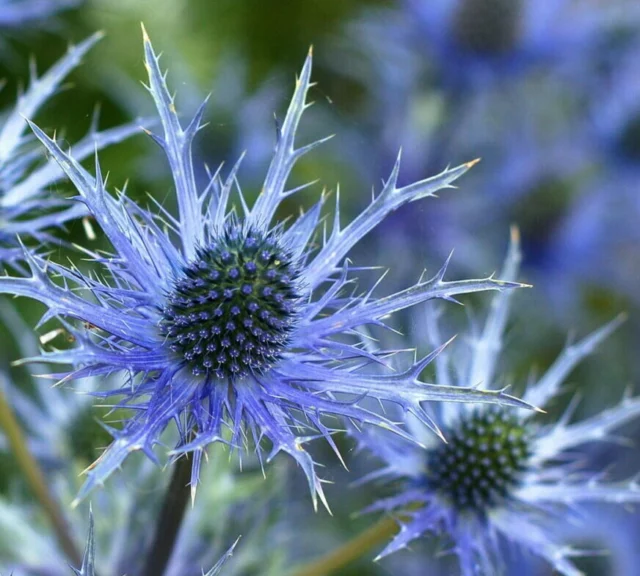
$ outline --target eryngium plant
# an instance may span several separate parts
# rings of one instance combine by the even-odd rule
[[[30,236],[42,242],[52,239],[47,232],[48,228],[61,226],[66,222],[87,213],[85,206],[48,193],[48,188],[64,178],[64,174],[53,158],[43,163],[41,151],[33,148],[33,137],[24,135],[27,125],[25,118],[32,118],[37,112],[59,89],[60,83],[81,61],[83,57],[102,37],[102,33],[96,33],[76,46],[71,47],[65,56],[40,77],[32,69],[30,85],[26,92],[20,95],[14,108],[6,112],[0,122],[0,262],[13,260],[20,254],[15,241],[16,235]],[[95,150],[123,140],[139,131],[137,125],[127,125],[100,132],[96,129],[97,116],[88,134],[73,147],[74,158],[81,160],[92,154]]]
[[[385,465],[368,478],[403,486],[399,493],[375,503],[368,510],[394,511],[400,515],[400,531],[378,557],[382,557],[404,548],[416,538],[434,534],[442,536],[446,546],[457,556],[463,576],[504,573],[505,543],[542,558],[561,574],[571,576],[582,574],[569,558],[581,552],[553,538],[552,531],[562,533],[563,523],[583,521],[588,512],[580,505],[596,502],[621,505],[640,501],[640,487],[635,480],[623,482],[606,482],[601,471],[590,473],[584,469],[585,453],[582,446],[594,442],[611,442],[613,430],[640,415],[640,398],[625,398],[619,405],[579,422],[570,422],[575,402],[557,422],[544,424],[531,419],[531,414],[494,407],[483,408],[450,404],[442,405],[437,418],[448,443],[434,442],[419,425],[412,427],[419,445],[396,441],[383,433],[369,429],[357,435],[361,443],[382,459]],[[447,386],[479,383],[490,389],[503,379],[496,373],[496,365],[503,347],[503,333],[508,317],[510,294],[505,293],[495,296],[483,329],[479,331],[472,329],[452,356],[445,349],[436,360],[437,380]],[[523,399],[542,407],[560,392],[564,380],[577,364],[594,350],[624,319],[619,317],[584,339],[567,347],[543,375],[529,383]],[[516,232],[501,277],[515,280],[520,258]],[[438,312],[430,311],[426,324],[430,341],[439,341]]]
[[[396,422],[361,405],[364,396],[396,404],[438,431],[421,405],[421,401],[476,402],[523,406],[522,402],[499,391],[428,384],[418,378],[435,353],[419,360],[402,374],[387,370],[381,375],[367,375],[362,368],[394,352],[387,350],[371,352],[362,348],[356,330],[363,325],[380,325],[393,313],[433,298],[453,299],[457,294],[513,288],[519,284],[488,279],[445,282],[446,263],[434,277],[384,297],[352,294],[352,270],[346,258],[351,248],[393,210],[446,188],[474,163],[469,163],[403,187],[398,187],[399,160],[381,191],[358,217],[343,229],[337,205],[332,229],[316,241],[326,196],[289,225],[272,222],[280,203],[306,186],[287,190],[287,179],[297,160],[325,140],[295,148],[294,139],[310,87],[311,53],[306,60],[285,119],[277,135],[276,148],[259,197],[250,209],[237,186],[238,162],[224,180],[218,171],[203,190],[197,188],[191,151],[192,141],[201,126],[204,103],[186,129],[182,127],[149,38],[143,35],[149,91],[155,102],[164,134],[150,134],[165,153],[173,175],[179,212],[175,217],[160,206],[155,214],[121,194],[110,196],[97,157],[93,176],[33,123],[31,129],[76,186],[79,202],[84,204],[115,249],[108,257],[85,250],[83,254],[104,268],[99,275],[86,276],[76,268],[57,264],[29,250],[24,254],[30,277],[0,277],[0,292],[37,299],[49,308],[42,321],[60,317],[77,342],[72,349],[45,353],[38,359],[74,367],[58,377],[67,380],[118,373],[127,375],[122,387],[102,393],[104,397],[121,396],[118,406],[132,408],[135,414],[119,429],[110,430],[115,440],[89,469],[87,479],[77,498],[83,498],[119,467],[128,454],[141,450],[152,459],[163,430],[174,421],[181,435],[173,454],[193,452],[191,486],[195,494],[204,447],[213,442],[228,441],[236,448],[253,440],[259,453],[264,438],[271,442],[269,457],[285,451],[304,469],[314,501],[324,495],[311,458],[303,446],[311,437],[323,436],[335,449],[331,429],[321,416],[332,414],[406,433]],[[240,200],[239,209],[229,202],[234,189]]]

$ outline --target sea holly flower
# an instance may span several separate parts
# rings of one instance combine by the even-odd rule
[[[584,74],[574,81],[578,68],[585,73],[587,58],[574,58],[598,46],[615,25],[615,16],[604,17],[608,7],[579,6],[563,1],[445,0],[433,3],[407,0],[398,8],[367,11],[350,23],[337,40],[330,59],[337,73],[360,85],[365,96],[355,109],[358,116],[343,152],[362,173],[373,173],[393,161],[399,142],[404,146],[403,177],[409,180],[450,160],[482,151],[483,162],[470,176],[471,187],[482,193],[458,195],[433,207],[432,225],[424,226],[419,213],[406,210],[387,222],[380,250],[390,247],[390,254],[417,244],[429,247],[429,257],[441,258],[455,245],[458,269],[469,275],[486,268],[498,246],[503,246],[503,230],[514,220],[527,229],[528,268],[537,274],[532,283],[549,291],[563,283],[561,278],[548,279],[555,264],[555,250],[563,248],[549,241],[547,232],[580,195],[571,193],[580,182],[576,177],[584,167],[585,147],[567,145],[575,139],[575,122]],[[394,276],[403,278],[413,273],[414,263],[407,257]],[[480,220],[475,214],[489,201],[493,210]],[[352,144],[364,138],[373,143],[373,151]],[[546,227],[531,225],[544,216]],[[536,99],[527,98],[533,89],[540,91]],[[553,194],[553,203],[544,197],[546,193]],[[567,30],[567,18],[576,24]]]
[[[557,258],[558,251],[574,250],[586,264],[591,258],[607,260],[609,239],[572,238],[575,227],[563,220],[571,220],[574,212],[582,211],[582,174],[596,135],[579,130],[585,115],[585,103],[603,91],[606,98],[596,98],[593,115],[602,137],[612,140],[614,155],[633,153],[633,115],[627,114],[637,103],[637,53],[628,59],[633,65],[617,91],[599,72],[598,62],[608,53],[617,71],[627,60],[621,46],[629,42],[611,42],[635,21],[636,15],[614,3],[584,3],[561,0],[443,0],[436,2],[405,0],[393,9],[365,10],[336,40],[331,60],[337,73],[360,85],[365,96],[355,109],[358,116],[352,139],[373,141],[374,151],[350,144],[343,151],[361,171],[370,173],[392,161],[399,142],[404,145],[403,172],[405,179],[445,164],[450,158],[465,158],[471,151],[482,150],[483,164],[471,175],[470,186],[480,194],[458,196],[450,202],[438,203],[433,225],[427,227],[409,210],[390,223],[384,243],[397,250],[416,242],[428,245],[433,255],[446,254],[453,245],[465,271],[482,270],[502,241],[502,229],[515,220],[525,228],[529,269],[535,273],[534,284],[550,291],[557,305],[557,285],[565,289],[565,267],[574,268],[575,258]],[[618,186],[619,170],[594,186],[595,190]],[[619,272],[584,265],[601,279],[619,276]],[[476,219],[477,209],[489,200],[493,208],[486,218]],[[601,194],[605,200],[620,196],[607,189]],[[616,226],[615,242],[627,228]],[[559,243],[575,241],[582,251]],[[543,217],[545,227],[536,224]],[[528,96],[537,90],[535,100]]]
[[[482,408],[452,403],[440,405],[436,419],[448,442],[434,442],[417,423],[412,428],[419,444],[400,442],[373,429],[356,434],[361,443],[382,459],[384,466],[365,478],[403,487],[398,493],[375,503],[369,510],[382,510],[399,514],[400,531],[381,553],[380,558],[406,547],[411,541],[426,535],[438,535],[458,558],[463,576],[503,573],[505,544],[542,558],[562,575],[575,576],[581,573],[570,558],[581,553],[565,543],[551,539],[551,531],[562,532],[563,523],[580,521],[586,513],[585,505],[596,502],[621,505],[640,501],[640,488],[635,480],[624,482],[607,482],[601,473],[588,472],[583,466],[585,457],[582,446],[589,443],[611,441],[613,430],[640,415],[640,398],[625,398],[619,405],[580,421],[572,422],[574,403],[555,424],[539,424],[527,413],[495,407]],[[482,330],[472,330],[467,339],[459,338],[460,348],[444,350],[436,360],[437,381],[449,386],[479,383],[490,390],[500,380],[496,368],[501,350],[511,294],[505,292],[495,297]],[[582,340],[568,346],[542,376],[529,382],[524,399],[538,406],[544,406],[560,392],[564,380],[578,363],[591,353],[624,319],[619,317]],[[501,277],[516,279],[519,259],[519,250],[515,236]],[[440,339],[438,314],[431,310],[426,319],[427,336],[434,342]]]
[[[69,73],[80,64],[83,57],[102,37],[102,33],[96,33],[76,46],[71,46],[66,55],[40,77],[32,69],[30,85],[26,92],[20,95],[14,108],[6,113],[0,122],[0,261],[13,260],[20,252],[15,241],[16,235],[30,236],[42,242],[51,239],[46,230],[53,227],[59,227],[70,220],[88,214],[84,206],[47,193],[47,188],[63,180],[64,174],[53,158],[43,163],[41,152],[32,146],[33,138],[25,135],[27,124],[24,118],[33,118],[39,109],[44,104],[58,91],[60,84]],[[99,132],[96,117],[87,135],[72,148],[74,157],[80,161],[97,150],[121,141],[139,132],[139,123],[126,125]]]
[[[159,206],[157,214],[144,209],[123,194],[109,196],[97,157],[93,176],[33,123],[31,128],[77,188],[80,197],[115,249],[110,256],[84,251],[105,273],[90,277],[27,250],[24,254],[30,277],[0,277],[0,292],[37,299],[48,307],[42,322],[59,316],[76,343],[72,349],[43,353],[38,360],[75,367],[59,376],[63,380],[121,373],[127,375],[123,386],[100,393],[104,398],[121,397],[119,405],[135,412],[120,430],[110,430],[115,440],[87,472],[88,477],[77,498],[82,499],[113,472],[130,453],[140,450],[155,460],[153,449],[166,427],[174,421],[181,435],[173,455],[194,452],[191,485],[194,496],[204,449],[212,442],[229,441],[235,448],[254,440],[259,454],[263,439],[272,443],[268,458],[286,451],[304,469],[314,499],[324,498],[313,460],[303,446],[312,437],[322,436],[336,449],[324,413],[387,427],[402,435],[407,433],[383,414],[370,411],[360,402],[366,397],[396,404],[428,425],[433,425],[421,401],[476,402],[523,406],[523,402],[503,392],[423,383],[418,377],[437,352],[420,359],[404,372],[369,376],[363,368],[381,361],[394,351],[367,351],[359,344],[358,327],[380,324],[395,312],[434,298],[454,299],[459,294],[520,286],[492,278],[445,282],[446,265],[429,280],[421,278],[415,285],[387,296],[352,295],[353,269],[346,258],[351,248],[393,210],[448,187],[474,163],[468,163],[428,179],[398,188],[399,159],[382,190],[356,219],[343,228],[337,206],[332,230],[315,243],[326,196],[288,226],[271,222],[281,202],[307,186],[287,189],[288,177],[297,160],[325,140],[295,148],[294,137],[306,103],[311,73],[311,53],[307,58],[277,140],[275,151],[260,194],[250,209],[236,184],[239,161],[224,180],[219,170],[203,190],[197,190],[191,153],[192,141],[201,126],[204,104],[186,128],[182,127],[150,41],[145,32],[144,47],[149,83],[164,133],[151,135],[166,153],[177,193],[178,215],[174,216]],[[230,205],[230,194],[237,189],[240,207]]]

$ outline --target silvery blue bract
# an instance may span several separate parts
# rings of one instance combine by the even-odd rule
[[[80,63],[83,57],[102,37],[102,33],[97,33],[76,46],[71,47],[66,55],[40,78],[32,69],[29,89],[19,96],[14,109],[7,112],[0,121],[0,262],[13,260],[22,253],[16,246],[16,235],[26,238],[32,237],[42,242],[50,240],[51,236],[45,231],[49,228],[59,227],[68,221],[88,213],[85,207],[48,193],[48,188],[62,180],[65,175],[53,159],[41,163],[42,152],[32,146],[33,138],[25,135],[27,124],[24,118],[33,118],[41,106],[55,94],[64,78]],[[95,120],[86,137],[71,148],[75,158],[82,160],[97,150],[121,141],[138,132],[138,124],[127,125],[99,132]]]

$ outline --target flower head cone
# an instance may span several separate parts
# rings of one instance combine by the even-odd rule
[[[563,533],[562,526],[584,520],[586,503],[600,502],[621,505],[640,501],[640,488],[635,481],[606,482],[601,474],[587,472],[583,467],[585,454],[578,451],[584,444],[611,441],[613,430],[640,415],[640,398],[626,398],[618,405],[582,421],[572,422],[571,408],[554,424],[540,425],[527,413],[495,407],[482,408],[457,404],[440,404],[437,418],[448,443],[434,442],[416,425],[414,434],[425,446],[402,442],[373,430],[365,430],[358,437],[362,444],[380,457],[386,465],[367,478],[400,483],[404,488],[399,492],[374,504],[369,510],[393,511],[399,514],[400,531],[379,556],[385,556],[406,547],[412,541],[429,533],[443,536],[457,556],[463,576],[504,573],[505,545],[541,558],[564,576],[577,576],[581,573],[570,558],[582,553],[549,535]],[[458,383],[479,383],[490,389],[497,380],[496,369],[508,314],[510,294],[504,293],[495,297],[483,329],[469,333],[465,349],[456,350],[455,359],[445,349],[436,360],[437,380],[448,386]],[[596,348],[622,321],[621,316],[580,341],[568,346],[542,376],[529,384],[524,398],[537,406],[543,406],[560,392],[563,381],[576,365]],[[518,236],[515,232],[503,275],[505,279],[516,279],[519,260]],[[429,339],[440,339],[437,313],[428,313],[426,323]]]
[[[151,134],[167,155],[177,193],[178,215],[174,217],[160,206],[155,214],[137,205],[124,194],[108,195],[97,158],[94,177],[34,124],[32,130],[76,186],[79,196],[114,248],[110,256],[84,251],[105,269],[100,276],[87,276],[27,251],[25,258],[31,277],[0,277],[0,292],[37,299],[48,307],[43,322],[58,316],[77,343],[71,350],[43,353],[41,361],[75,366],[63,379],[122,373],[127,377],[122,387],[102,393],[104,397],[122,397],[118,404],[135,412],[120,430],[111,430],[115,440],[90,469],[79,499],[104,481],[131,452],[141,450],[155,460],[153,449],[169,424],[174,422],[181,436],[174,453],[194,452],[191,485],[195,494],[204,447],[212,442],[225,441],[238,448],[253,441],[259,454],[264,439],[272,444],[268,458],[285,451],[305,470],[312,494],[323,496],[312,458],[304,449],[305,442],[321,435],[333,446],[332,429],[322,418],[325,413],[382,426],[407,435],[399,425],[360,404],[365,396],[398,405],[438,431],[419,403],[426,401],[479,402],[524,406],[522,402],[499,391],[426,384],[418,377],[437,352],[419,360],[405,372],[369,376],[362,368],[380,362],[393,351],[370,352],[361,346],[356,329],[366,325],[384,326],[383,320],[393,313],[433,298],[453,299],[457,294],[513,288],[519,285],[492,279],[445,282],[445,266],[434,277],[384,297],[353,294],[353,272],[346,258],[351,248],[393,210],[447,187],[473,164],[466,164],[429,179],[398,188],[398,162],[382,190],[356,219],[342,228],[337,206],[332,229],[315,242],[326,197],[289,225],[271,222],[281,201],[307,186],[287,190],[287,180],[296,161],[323,141],[296,148],[294,138],[310,88],[311,53],[305,63],[286,116],[278,132],[275,152],[259,197],[250,209],[237,186],[238,162],[224,179],[218,171],[204,190],[197,190],[191,153],[192,140],[200,128],[205,104],[185,129],[181,125],[151,44],[145,33],[144,45],[150,92],[156,104],[164,134]],[[239,210],[230,205],[230,194],[238,192]]]
[[[102,37],[102,33],[97,33],[75,46],[70,47],[66,55],[39,78],[33,68],[29,88],[19,96],[15,107],[0,119],[0,262],[12,262],[21,252],[16,246],[15,236],[32,237],[40,241],[46,241],[50,239],[47,229],[61,226],[70,220],[87,214],[86,207],[63,198],[47,194],[47,188],[64,179],[64,173],[53,158],[41,163],[41,152],[33,147],[33,137],[26,136],[27,123],[24,118],[32,118],[42,106],[57,92],[62,81],[81,61],[84,56]],[[138,124],[125,125],[100,132],[97,128],[97,115],[87,135],[73,147],[74,158],[81,160],[92,154],[96,150],[121,141],[138,132]]]

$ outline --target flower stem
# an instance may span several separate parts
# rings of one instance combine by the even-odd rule
[[[368,550],[385,542],[398,531],[398,519],[391,517],[385,517],[357,536],[332,552],[316,560],[297,568],[290,576],[328,576],[340,568],[362,557]]]
[[[75,565],[79,566],[82,561],[82,557],[71,536],[63,513],[58,503],[49,490],[47,482],[40,466],[29,450],[28,443],[23,433],[21,426],[17,420],[7,400],[3,386],[0,385],[0,427],[4,432],[21,471],[25,479],[53,526],[56,537],[62,549],[70,561]]]
[[[190,495],[191,459],[188,455],[176,461],[157,524],[154,539],[148,553],[142,576],[162,576],[171,557],[185,512]]]

